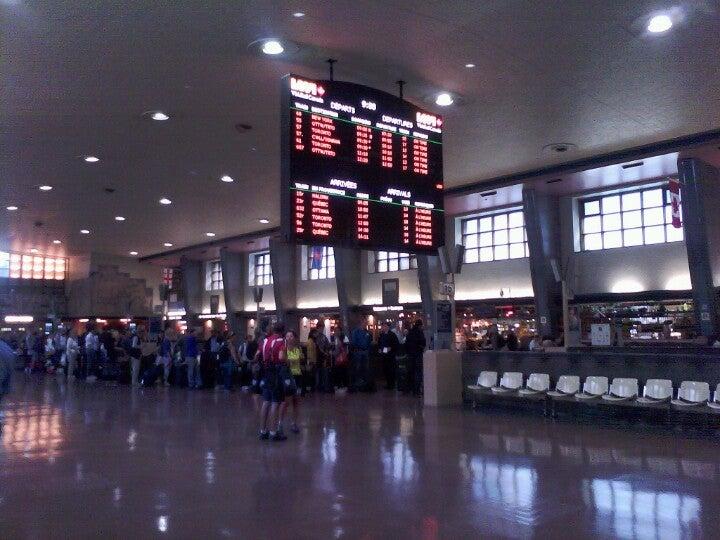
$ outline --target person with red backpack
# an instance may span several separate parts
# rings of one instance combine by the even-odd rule
[[[275,323],[272,334],[266,338],[262,345],[261,350],[264,372],[262,385],[263,393],[263,402],[260,413],[261,426],[259,436],[260,440],[282,441],[288,439],[283,432],[283,420],[285,409],[285,378],[290,377],[285,358],[284,324],[280,323]],[[276,426],[275,431],[268,428]]]

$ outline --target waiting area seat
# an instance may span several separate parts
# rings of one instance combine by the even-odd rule
[[[547,392],[547,395],[554,398],[559,398],[573,396],[580,391],[580,377],[572,375],[563,375],[559,377],[554,391]]]
[[[634,378],[614,378],[607,394],[602,395],[603,400],[612,402],[619,401],[627,401],[638,397],[638,380]]]
[[[493,386],[490,390],[496,393],[500,393],[515,392],[521,389],[523,384],[523,374],[519,372],[504,372],[501,378],[499,386]]]
[[[603,376],[588,376],[583,385],[583,391],[574,395],[578,399],[595,399],[600,397],[608,392],[608,378]]]
[[[540,373],[531,373],[528,378],[525,387],[519,389],[518,393],[523,396],[533,396],[545,393],[550,390],[550,378],[548,374]]]
[[[684,407],[703,405],[709,401],[710,395],[709,385],[707,382],[691,381],[683,381],[678,391],[677,398],[670,401],[674,405]]]
[[[720,384],[718,384],[714,393],[714,396],[712,401],[708,401],[708,406],[713,409],[720,410]]]
[[[673,392],[673,388],[672,381],[668,379],[648,379],[643,388],[643,395],[637,399],[637,402],[643,404],[657,404],[669,402],[672,398]]]
[[[498,373],[494,371],[481,371],[477,379],[476,385],[470,385],[467,387],[471,390],[476,391],[489,390],[497,386],[498,382]]]

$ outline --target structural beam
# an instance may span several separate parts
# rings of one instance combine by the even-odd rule
[[[231,252],[226,248],[220,249],[220,260],[222,272],[223,286],[223,291],[226,315],[229,328],[238,335],[245,336],[245,329],[242,325],[237,313],[244,310],[244,287],[247,280],[247,274],[246,255],[242,253]]]
[[[352,313],[354,307],[361,305],[361,253],[359,249],[339,248],[334,249],[336,280],[340,318],[345,332],[348,333],[353,327],[355,322]]]
[[[202,312],[202,294],[204,286],[203,266],[204,262],[182,258],[181,263],[183,298],[186,314],[186,319],[189,325],[194,324],[196,317]]]
[[[299,331],[297,316],[292,314],[297,302],[297,251],[295,243],[289,243],[280,236],[271,237],[269,244],[270,259],[273,278],[273,289],[276,308],[276,316],[279,321],[284,323],[288,329]]]
[[[713,281],[713,263],[718,266],[717,254],[720,232],[717,214],[720,201],[720,189],[717,169],[696,158],[678,159],[678,169],[681,186],[681,206],[682,218],[696,320],[701,335],[709,337],[717,335],[718,329],[718,303]],[[711,242],[714,248],[711,255]]]
[[[559,271],[561,266],[560,256],[561,250],[560,236],[559,201],[557,196],[541,193],[532,188],[523,188],[523,209],[529,249],[530,269],[535,301],[536,317],[539,334],[555,338],[559,334],[562,310],[561,304],[562,292],[561,283],[557,281],[552,264],[553,259]]]

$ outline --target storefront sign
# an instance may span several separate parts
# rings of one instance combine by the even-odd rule
[[[610,324],[591,324],[591,345],[596,346],[608,346],[612,345],[611,329]]]

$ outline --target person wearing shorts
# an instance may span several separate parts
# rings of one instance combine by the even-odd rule
[[[262,383],[262,392],[263,402],[260,414],[261,425],[259,437],[262,440],[282,441],[287,439],[283,432],[283,419],[285,408],[285,383],[283,377],[283,369],[286,364],[284,358],[284,325],[280,323],[275,323],[272,334],[266,338],[261,349],[264,372]],[[275,430],[268,429],[275,426]]]

